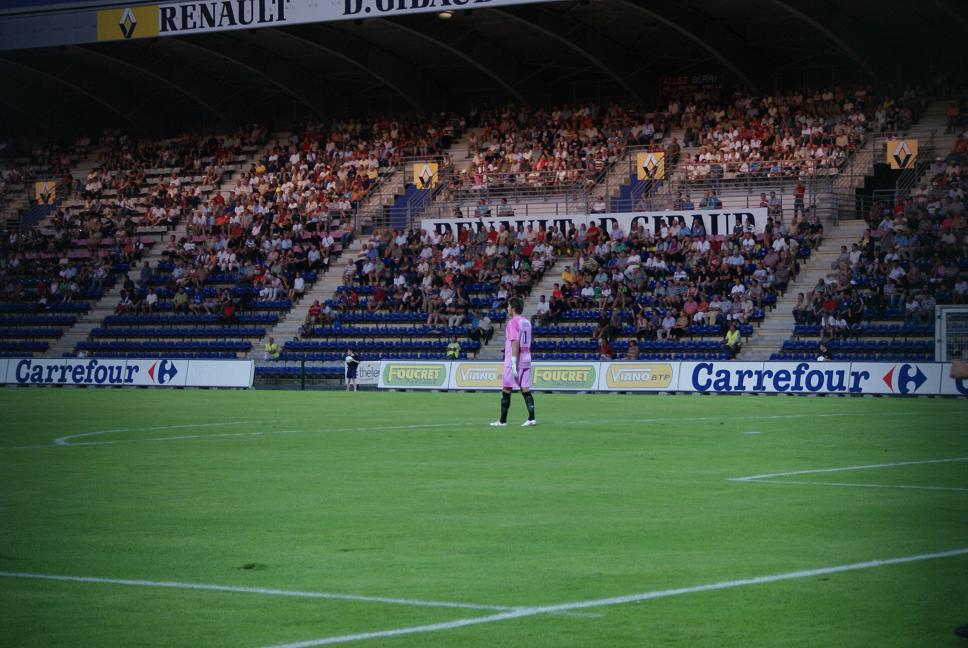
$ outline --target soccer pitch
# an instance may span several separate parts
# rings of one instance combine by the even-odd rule
[[[521,429],[525,404],[515,393],[507,429],[487,427],[498,416],[498,394],[432,393],[2,389],[0,447],[0,645],[21,647],[208,646],[253,648],[327,645],[516,647],[763,646],[961,646],[951,629],[968,621],[968,406],[963,400],[536,394],[538,427]]]

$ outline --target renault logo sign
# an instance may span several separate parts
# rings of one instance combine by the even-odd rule
[[[889,140],[887,143],[887,161],[891,169],[898,170],[908,169],[913,167],[917,158],[918,150],[918,139],[906,139],[904,140]]]

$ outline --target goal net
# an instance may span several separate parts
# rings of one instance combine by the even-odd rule
[[[941,362],[949,362],[953,360],[968,360],[968,306],[949,306],[936,306],[935,353],[935,360]]]

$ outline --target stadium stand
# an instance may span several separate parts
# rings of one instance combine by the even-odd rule
[[[367,122],[342,120],[327,126],[314,122],[274,143],[253,159],[218,156],[209,162],[195,157],[191,161],[194,171],[205,176],[181,177],[177,168],[164,180],[169,188],[184,181],[183,195],[188,191],[195,199],[180,205],[174,214],[165,205],[148,207],[143,218],[149,226],[166,228],[166,242],[156,256],[140,267],[136,277],[128,277],[120,291],[115,312],[90,330],[90,339],[77,342],[77,351],[101,355],[132,356],[161,351],[172,357],[233,357],[250,352],[289,309],[308,292],[319,275],[329,269],[353,238],[357,225],[356,213],[387,176],[395,174],[406,155],[435,153],[453,137],[449,129],[435,121],[406,123],[380,119]],[[228,145],[234,150],[264,140],[267,133],[257,128],[246,138],[236,135]],[[209,192],[222,180],[223,166],[238,171],[221,186],[228,191]],[[160,155],[172,155],[163,146]]]
[[[147,284],[153,277],[149,264],[161,259],[162,242],[185,231],[187,213],[210,203],[209,198],[222,182],[223,176],[246,162],[246,150],[256,150],[256,142],[265,137],[264,130],[253,129],[218,139],[186,134],[174,140],[154,141],[130,138],[117,132],[107,132],[99,144],[97,164],[88,171],[81,182],[79,198],[64,202],[48,222],[35,229],[36,235],[60,237],[65,249],[60,264],[96,266],[100,289],[72,329],[52,347],[51,354],[144,355],[154,349],[146,343],[134,348],[125,340],[111,340],[113,331],[96,330],[99,340],[85,340],[109,313],[130,314],[143,310],[160,311],[165,308],[157,289],[149,300]]]
[[[908,193],[896,193],[892,202],[875,202],[858,228],[863,231],[854,240],[841,246],[825,275],[812,290],[800,294],[793,313],[796,322],[792,338],[784,342],[780,352],[772,354],[771,359],[815,359],[824,344],[823,355],[837,360],[933,360],[935,304],[964,304],[968,298],[968,230],[965,219],[965,190],[968,186],[962,166],[968,146],[962,134],[957,136],[949,153],[927,169],[919,184]]]
[[[804,206],[804,184],[815,176],[834,177],[871,130],[886,134],[910,123],[919,108],[915,100],[874,99],[863,89],[760,97],[738,94],[719,104],[704,96],[674,99],[661,111],[583,105],[529,113],[509,107],[466,118],[441,113],[429,122],[377,120],[311,123],[266,145],[268,134],[257,126],[221,139],[188,135],[159,142],[132,140],[113,131],[102,138],[98,162],[76,186],[80,198],[64,202],[41,227],[5,239],[10,256],[48,262],[40,276],[20,276],[20,285],[33,287],[6,295],[3,352],[50,351],[56,354],[139,355],[162,352],[173,357],[264,357],[263,342],[272,334],[283,343],[276,374],[290,373],[294,362],[309,362],[313,371],[334,372],[347,347],[367,358],[442,358],[449,340],[459,339],[462,356],[493,357],[486,341],[500,330],[507,296],[520,293],[537,312],[535,352],[540,358],[569,360],[629,357],[659,359],[730,358],[734,353],[722,344],[723,331],[732,322],[748,340],[826,237],[819,215]],[[421,212],[466,207],[466,217],[508,215],[521,206],[554,205],[564,191],[580,196],[595,212],[610,178],[629,176],[630,160],[642,149],[664,150],[672,164],[666,182],[648,184],[639,195],[667,199],[675,209],[728,207],[736,196],[769,208],[771,220],[764,234],[739,230],[715,236],[670,222],[658,234],[527,227],[451,237],[403,227],[357,237],[361,231],[403,218],[410,226]],[[862,344],[836,340],[826,346],[854,356],[883,346],[879,337],[920,335],[921,321],[890,328],[879,322],[856,332],[871,339]],[[820,321],[803,321],[782,351],[809,355],[820,349],[799,338],[831,337]],[[408,180],[413,160],[436,160],[440,181],[436,190],[417,190]],[[792,186],[793,204],[752,190],[751,177]],[[913,340],[898,350],[907,358],[926,351],[923,341]],[[344,252],[350,259],[316,285]],[[849,224],[836,233],[837,244],[854,234]],[[702,187],[703,198],[693,204],[691,191]],[[824,291],[804,297],[816,302]]]

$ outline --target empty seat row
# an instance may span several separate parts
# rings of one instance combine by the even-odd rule
[[[221,316],[217,314],[181,314],[136,314],[114,315],[107,316],[104,320],[104,325],[128,325],[151,324],[172,325],[221,323]],[[276,313],[264,313],[262,314],[237,314],[234,321],[238,324],[276,324],[280,318]]]
[[[137,337],[168,337],[191,338],[201,337],[244,338],[262,338],[265,334],[265,328],[229,326],[225,327],[194,327],[190,328],[176,327],[101,327],[91,330],[91,337],[110,337],[114,338]]]
[[[164,352],[171,351],[224,351],[247,352],[251,350],[252,346],[251,342],[245,341],[143,341],[128,341],[124,340],[106,341],[95,341],[85,340],[77,343],[77,349],[95,351],[105,350],[114,351],[160,351]]]

